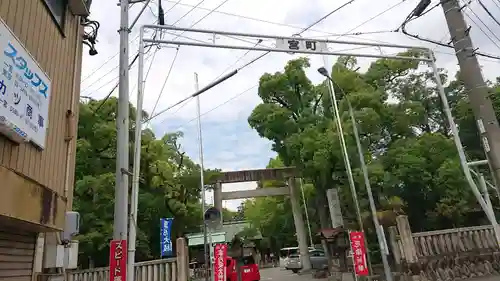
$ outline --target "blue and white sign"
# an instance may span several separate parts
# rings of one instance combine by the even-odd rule
[[[173,220],[173,218],[161,218],[160,221],[160,240],[161,252],[161,256],[172,256],[173,247],[172,246],[171,235],[171,231]]]
[[[31,141],[38,146],[43,149],[45,148],[46,136],[48,124],[49,105],[51,90],[51,81],[34,59],[0,18],[0,118],[2,127],[2,132],[9,135],[5,128],[7,128],[25,140]]]

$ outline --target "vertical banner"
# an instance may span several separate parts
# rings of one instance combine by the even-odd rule
[[[172,256],[173,247],[172,246],[171,235],[171,231],[173,220],[173,218],[161,218],[160,221],[160,239],[161,257],[168,256]]]
[[[367,263],[366,255],[367,253],[366,248],[364,242],[364,236],[363,232],[359,232],[350,232],[349,234],[351,247],[353,258],[353,264],[356,275],[361,276],[368,276],[369,274]]]
[[[127,269],[127,240],[112,240],[110,243],[110,258],[109,262],[110,266],[109,281],[127,281],[126,267]]]
[[[226,281],[226,270],[227,248],[227,244],[216,244],[214,248],[214,281]]]

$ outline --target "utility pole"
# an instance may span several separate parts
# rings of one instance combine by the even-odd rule
[[[492,103],[489,97],[490,94],[482,74],[480,66],[470,36],[469,30],[461,10],[458,0],[440,0],[445,16],[460,68],[461,76],[467,90],[470,103],[475,116],[483,147],[491,169],[497,190],[499,189],[500,179],[500,128],[494,110]]]
[[[129,169],[129,75],[128,67],[129,47],[128,48],[129,40],[129,0],[120,0],[120,8],[121,12],[119,33],[120,37],[119,72],[119,88],[118,111],[116,120],[117,132],[117,148],[115,194],[113,240],[127,240],[128,196],[128,178],[130,174]]]
[[[205,191],[204,174],[204,165],[203,142],[202,133],[200,95],[196,96],[197,112],[197,121],[198,133],[200,168],[200,183],[202,205],[203,220],[205,215],[206,207],[205,197],[206,189]],[[205,273],[205,281],[209,281],[211,275],[208,274],[209,270],[210,260],[209,250],[211,246],[211,242],[208,246],[207,225],[204,220],[203,221],[203,226],[204,248],[204,262],[206,270]],[[194,72],[195,92],[199,92],[199,83],[198,74]]]

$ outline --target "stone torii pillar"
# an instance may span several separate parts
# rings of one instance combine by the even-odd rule
[[[301,208],[298,199],[299,198],[297,190],[295,178],[291,177],[287,179],[290,192],[290,198],[297,237],[298,244],[301,258],[302,266],[302,270],[307,271],[311,269],[311,264],[309,254],[308,242],[306,233],[305,229],[305,225]]]
[[[214,207],[218,209],[221,213],[221,216],[223,212],[223,208],[222,201],[223,201],[222,196],[222,185],[220,182],[216,182],[214,185]],[[223,221],[223,218],[222,219]]]

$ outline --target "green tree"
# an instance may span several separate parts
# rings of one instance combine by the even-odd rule
[[[264,238],[261,246],[265,245],[270,248],[273,252],[278,253],[281,248],[288,246],[297,246],[297,240],[294,234],[296,233],[292,212],[291,204],[288,196],[274,196],[270,197],[262,197],[251,199],[244,201],[243,206],[245,219],[249,221],[255,229],[259,230]],[[315,206],[313,201],[315,196],[315,191],[313,186],[306,183],[303,187],[310,220],[313,235],[318,232],[317,215]],[[258,183],[258,188],[264,188],[281,187],[286,184],[281,181],[266,181]],[[267,168],[274,168],[283,167],[283,164],[279,156],[270,160]],[[301,206],[303,211],[303,202],[302,198],[298,198]]]
[[[340,57],[331,70],[343,128],[364,218],[369,218],[368,202],[353,136],[353,129],[347,111],[346,96],[353,106],[364,151],[379,217],[385,225],[393,224],[396,214],[407,213],[414,230],[422,230],[476,224],[478,217],[469,215],[477,211],[477,204],[461,172],[457,154],[434,81],[432,72],[422,69],[416,61],[382,59],[374,61],[365,73],[358,72],[357,61],[351,57]],[[261,136],[273,141],[273,147],[285,164],[298,167],[306,180],[315,186],[318,199],[325,198],[324,190],[334,187],[339,188],[345,220],[350,228],[355,226],[355,214],[340,147],[337,125],[332,115],[330,96],[325,84],[313,85],[305,74],[309,64],[306,58],[289,61],[282,72],[262,75],[259,85],[259,95],[263,101],[254,110],[248,119],[250,125]],[[467,134],[465,143],[470,142],[467,153],[474,158],[481,158],[482,152],[478,146],[478,140],[473,118],[460,80],[449,81],[445,72],[441,71],[440,75],[447,85],[446,93],[463,133]],[[409,50],[401,55],[422,56],[420,52]],[[321,224],[326,226],[325,215],[320,212]],[[492,91],[498,90],[498,84],[492,84]],[[317,201],[315,206],[325,206],[322,202]],[[371,219],[366,226],[371,227]]]
[[[157,139],[151,130],[143,130],[138,219],[137,226],[137,260],[145,260],[159,257],[159,220],[165,217],[174,217],[173,233],[173,240],[187,232],[197,232],[202,222],[202,213],[200,201],[200,167],[182,152],[179,143],[182,133],[167,134]],[[77,146],[76,173],[74,199],[74,209],[82,215],[80,242],[80,256],[84,265],[105,266],[108,262],[108,244],[112,237],[114,205],[114,182],[116,147],[115,115],[117,100],[112,98],[105,102],[95,101],[80,104],[80,117]],[[207,170],[205,174],[207,182],[219,172]],[[130,151],[132,156],[133,130],[134,125],[132,121]],[[135,118],[135,108],[130,106],[131,119]]]

